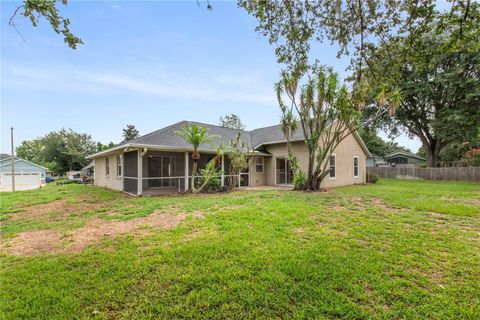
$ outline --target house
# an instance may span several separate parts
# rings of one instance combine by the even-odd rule
[[[237,130],[213,125],[186,121],[182,121],[87,157],[94,161],[96,185],[118,190],[137,195],[184,191],[189,189],[192,161],[191,156],[192,146],[175,132],[193,123],[208,129],[209,135],[216,135],[212,145],[204,144],[199,149],[201,156],[198,166],[202,168],[215,156],[216,146],[221,144],[228,145],[240,134],[240,138],[250,149],[252,156],[249,167],[236,177],[230,174],[230,162],[227,156],[222,157],[223,174],[221,180],[222,185],[231,185],[236,183],[235,187],[260,186],[287,186],[292,184],[293,175],[287,156],[286,142],[279,125],[261,128],[250,131]],[[322,183],[322,187],[333,187],[365,183],[366,158],[372,156],[357,133],[349,136],[340,143],[329,160],[332,171]],[[292,138],[292,149],[297,156],[300,168],[307,172],[308,154],[301,130],[297,130]]]
[[[32,162],[20,158],[14,157],[15,181],[15,190],[26,190],[35,189],[45,185],[46,183],[46,172],[48,169]],[[5,158],[3,153],[0,162],[0,191],[12,191],[12,157],[8,154]]]
[[[94,161],[91,161],[90,163],[81,169],[81,175],[85,177],[93,177],[94,173]]]
[[[372,156],[367,158],[366,162],[366,166],[367,168],[370,167],[387,166],[387,164],[381,156],[373,155]]]
[[[409,166],[414,167],[416,164],[425,162],[427,160],[424,158],[416,155],[410,152],[400,149],[398,149],[384,156],[384,161],[393,166]]]
[[[82,172],[80,171],[68,171],[65,173],[67,180],[74,181],[81,181],[81,176]]]

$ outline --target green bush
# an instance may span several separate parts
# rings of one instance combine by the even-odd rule
[[[373,173],[367,173],[366,176],[366,182],[369,183],[376,183],[378,181],[379,177],[377,174]]]
[[[300,190],[304,189],[305,185],[307,180],[306,175],[303,171],[299,170],[297,170],[293,178],[294,189],[296,190]]]

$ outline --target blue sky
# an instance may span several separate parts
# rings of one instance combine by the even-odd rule
[[[192,120],[216,124],[220,116],[230,113],[238,114],[249,129],[277,124],[280,117],[273,90],[273,83],[277,80],[281,67],[276,62],[273,48],[266,39],[254,32],[256,21],[233,2],[212,2],[213,11],[207,12],[204,1],[199,8],[195,2],[114,2],[110,1],[96,2],[70,1],[67,7],[62,7],[62,14],[71,19],[71,30],[86,42],[74,51],[63,43],[63,38],[53,32],[43,19],[37,29],[19,15],[15,21],[25,41],[8,24],[8,19],[18,3],[1,1],[1,152],[9,152],[9,127],[15,126],[15,141],[17,145],[23,140],[32,139],[63,127],[91,134],[94,140],[104,142],[121,140],[122,129],[128,124],[135,124],[141,135],[181,120]],[[335,48],[325,45],[315,51],[325,64],[333,65],[336,71],[342,74],[349,59],[337,60]],[[420,143],[400,136],[398,142],[416,151]]]

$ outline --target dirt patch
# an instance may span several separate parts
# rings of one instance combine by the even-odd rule
[[[404,210],[400,208],[387,205],[384,201],[377,198],[371,198],[370,201],[371,205],[379,209],[391,212],[399,212],[404,211]]]
[[[39,204],[21,208],[19,208],[20,210],[12,214],[11,220],[27,219],[42,220],[47,219],[51,220],[50,214],[54,213],[58,213],[60,217],[65,217],[74,214],[78,214],[102,208],[108,207],[110,203],[100,202],[94,202],[91,197],[85,195],[77,198],[75,202],[70,202],[65,199],[57,200],[43,204]]]
[[[45,253],[52,253],[56,252],[58,244],[61,242],[61,236],[59,233],[49,230],[41,230],[39,231],[34,231],[24,232],[20,234],[9,242],[9,246],[5,248],[13,255],[20,256],[33,255],[40,252]]]
[[[153,228],[155,229],[166,230],[172,229],[179,225],[189,215],[195,218],[202,218],[203,214],[197,211],[191,214],[183,213],[174,215],[155,212],[146,217],[138,218],[125,221],[109,221],[96,218],[91,220],[83,227],[74,230],[63,237],[58,233],[54,231],[46,230],[21,233],[11,240],[8,244],[3,246],[10,254],[18,256],[52,253],[72,253],[79,252],[93,243],[119,235],[130,233],[136,231],[144,232]]]

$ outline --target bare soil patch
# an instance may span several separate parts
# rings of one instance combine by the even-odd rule
[[[70,202],[66,199],[56,200],[48,203],[29,206],[20,208],[22,210],[13,213],[11,218],[12,220],[27,219],[33,219],[37,220],[52,219],[48,214],[54,213],[58,213],[60,217],[65,217],[75,213],[82,213],[101,208],[109,207],[109,203],[101,202],[95,202],[90,196],[80,196],[76,202]]]
[[[33,255],[40,252],[43,253],[56,253],[58,244],[61,242],[61,235],[55,231],[47,230],[41,230],[37,231],[32,231],[24,232],[20,234],[10,241],[6,249],[12,254],[18,256],[22,256]]]
[[[195,218],[202,218],[203,214],[197,211],[190,214],[185,213],[175,214],[167,214],[159,212],[155,212],[146,217],[132,219],[125,221],[109,221],[96,218],[92,219],[83,227],[74,230],[63,237],[57,232],[49,230],[44,230],[20,233],[6,244],[2,245],[11,255],[21,256],[51,253],[73,253],[80,252],[88,246],[99,241],[117,236],[122,235],[136,231],[144,232],[153,229],[167,230],[175,228],[189,215]]]

